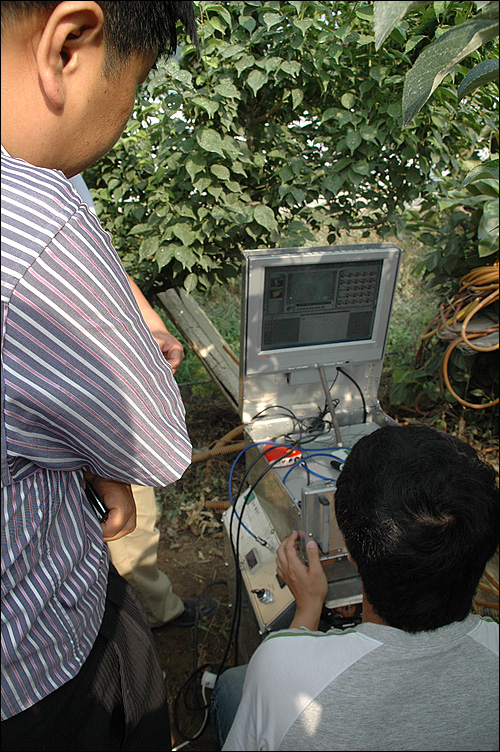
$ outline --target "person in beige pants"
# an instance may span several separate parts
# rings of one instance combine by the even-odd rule
[[[198,598],[182,598],[175,593],[170,578],[158,568],[157,555],[160,533],[156,523],[156,502],[153,488],[133,485],[131,487],[136,504],[136,529],[131,533],[118,540],[108,542],[111,561],[117,570],[132,586],[142,601],[151,627],[158,628],[170,622],[171,626],[189,627],[194,625]],[[208,618],[217,610],[219,602],[212,598],[202,598],[199,604],[199,618]]]
[[[148,616],[151,628],[159,627],[181,615],[185,609],[183,601],[173,590],[172,582],[167,575],[158,568],[157,555],[160,533],[156,524],[156,508],[154,488],[132,485],[131,487],[136,504],[136,529],[131,533],[118,540],[108,542],[111,561],[120,574],[130,583],[140,597]]]

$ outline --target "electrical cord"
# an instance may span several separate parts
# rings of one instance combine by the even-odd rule
[[[241,617],[241,600],[242,578],[239,565],[240,555],[240,538],[241,528],[244,527],[242,520],[244,509],[251,498],[253,491],[260,482],[266,473],[273,469],[275,465],[282,461],[288,455],[284,454],[281,458],[269,463],[254,482],[249,488],[245,499],[242,505],[239,516],[237,515],[234,501],[230,518],[229,533],[229,537],[235,562],[238,609],[234,611],[234,615],[231,631],[231,635],[234,639],[234,645],[235,665],[237,665],[238,659],[238,640]],[[273,447],[270,448],[256,457],[249,466],[240,482],[237,493],[236,498],[240,497],[245,481],[256,462],[265,456],[266,452],[271,451]],[[238,526],[236,532],[236,547],[233,543],[232,526],[235,515],[238,519]],[[263,545],[270,547],[266,542],[254,535],[252,536]],[[269,442],[258,442],[254,445],[250,445],[248,449],[258,446]],[[295,446],[290,448],[289,454],[295,450]],[[235,459],[236,463],[239,457]],[[228,645],[228,653],[230,645]]]
[[[331,455],[331,451],[340,450],[350,451],[350,447],[342,447],[338,446],[333,448],[328,452],[315,452],[307,457],[300,460],[286,472],[282,480],[282,483],[285,484],[287,479],[291,472],[311,459],[318,456],[324,456],[334,460],[337,460],[341,463],[345,461],[343,458],[337,457],[332,454]],[[309,469],[308,472],[315,476],[327,481],[331,482],[333,478],[323,476]]]
[[[217,580],[207,585],[202,591],[198,598],[196,606],[194,630],[194,661],[193,670],[191,674],[181,687],[174,700],[173,705],[173,722],[179,734],[184,741],[173,750],[177,750],[189,743],[199,738],[205,731],[208,721],[210,703],[207,703],[204,688],[202,686],[203,704],[195,704],[189,705],[188,700],[188,691],[191,690],[195,693],[197,688],[196,681],[200,675],[202,677],[204,671],[212,668],[212,664],[204,664],[198,667],[198,625],[201,601],[207,591],[211,588],[217,585],[227,585],[227,581],[223,580]],[[205,710],[205,715],[201,727],[193,736],[189,736],[183,732],[180,726],[178,711],[180,700],[184,695],[184,704],[189,711],[196,710]]]
[[[172,752],[176,752],[192,742],[201,736],[205,729],[207,725],[208,721],[210,708],[210,704],[207,699],[206,694],[206,687],[202,685],[202,693],[203,703],[205,707],[205,714],[202,725],[200,729],[194,737],[187,739],[181,743],[172,748]]]
[[[341,373],[351,381],[357,388],[361,398],[363,407],[363,423],[367,423],[367,412],[366,401],[361,388],[355,379],[349,374],[341,368],[337,366],[337,371]]]
[[[305,421],[300,421],[291,409],[281,406],[271,406],[261,411],[252,420],[259,419],[271,408],[283,409],[285,414],[292,418],[299,431],[299,439],[294,441],[287,445],[269,441],[256,442],[241,449],[233,462],[229,477],[229,496],[231,503],[231,514],[229,522],[229,539],[235,564],[235,581],[236,589],[233,616],[226,648],[216,676],[216,682],[224,670],[233,642],[234,644],[234,665],[238,665],[238,641],[241,618],[242,592],[242,576],[239,564],[240,556],[240,537],[242,527],[261,545],[269,548],[268,542],[254,534],[243,522],[244,509],[251,499],[254,491],[265,475],[290,454],[300,445],[302,451],[311,452],[311,457],[317,455],[317,451],[304,449],[304,444],[313,441],[324,433],[320,430],[307,438],[303,438],[304,433],[311,431],[311,425],[305,425]],[[240,498],[244,486],[250,473],[257,462],[263,458],[276,447],[290,450],[273,462],[267,462],[266,466],[254,482],[250,485],[238,515],[232,488],[235,468],[241,457],[249,450],[266,444],[266,449],[258,453],[246,469],[236,491],[236,499]],[[198,673],[202,670],[195,667],[192,675],[186,684],[196,679]],[[233,528],[235,516],[238,521],[235,537],[236,546],[233,537]],[[319,414],[318,418],[324,430],[326,422],[322,420],[323,414]],[[341,447],[336,446],[331,448],[330,452]],[[325,452],[324,455],[334,458]],[[202,733],[201,729],[195,738]],[[309,474],[309,469],[305,466],[306,470]],[[305,457],[304,464],[308,461]]]
[[[257,536],[245,526],[242,520],[245,507],[250,500],[255,489],[265,475],[287,456],[287,453],[277,460],[268,464],[249,488],[245,499],[238,515],[232,492],[232,480],[235,467],[240,457],[248,450],[258,446],[270,444],[266,441],[250,445],[236,457],[230,472],[230,497],[232,505],[232,509],[229,526],[229,537],[235,562],[236,578],[236,602],[226,656],[229,652],[231,639],[234,639],[235,666],[237,665],[238,651],[238,639],[241,616],[241,596],[242,578],[239,565],[240,555],[240,535],[242,527],[254,537],[261,545],[269,545]],[[256,463],[260,459],[275,446],[280,446],[284,448],[283,445],[272,443],[272,447],[257,455],[249,466],[240,482],[237,492],[236,499],[240,497],[247,478]],[[332,451],[342,448],[337,446],[329,452],[320,453],[311,449],[311,457],[319,454],[333,458]],[[234,545],[232,528],[235,515],[238,520],[238,524],[236,532],[236,546]],[[325,480],[332,481],[330,479],[308,470],[312,474]],[[297,448],[297,443],[287,448],[292,452]],[[301,446],[302,451],[306,451]]]
[[[498,261],[495,265],[475,268],[461,279],[459,291],[447,304],[441,304],[439,312],[429,324],[421,337],[421,342],[415,358],[415,367],[423,367],[430,340],[435,336],[449,343],[442,358],[439,373],[439,385],[443,395],[445,384],[454,399],[465,407],[475,409],[485,409],[493,407],[499,403],[499,397],[484,403],[473,403],[457,394],[450,382],[449,371],[450,358],[454,349],[461,344],[465,344],[474,351],[486,353],[499,349],[499,343],[489,346],[481,346],[472,340],[480,340],[499,330],[498,322],[480,329],[470,330],[471,321],[480,311],[499,299],[499,280]]]

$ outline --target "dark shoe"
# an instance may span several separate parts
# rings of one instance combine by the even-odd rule
[[[219,600],[212,598],[203,598],[200,600],[196,598],[182,598],[185,608],[179,616],[171,620],[166,624],[178,627],[191,627],[195,625],[197,608],[199,611],[198,620],[210,618],[217,610],[220,604]]]

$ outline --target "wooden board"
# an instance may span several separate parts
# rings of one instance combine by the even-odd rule
[[[157,299],[186,341],[198,357],[233,408],[238,412],[239,382],[239,362],[226,341],[219,332],[194,298],[182,289],[171,289],[156,295]]]

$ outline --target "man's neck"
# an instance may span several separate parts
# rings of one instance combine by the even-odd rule
[[[389,626],[387,622],[383,619],[379,615],[375,610],[370,603],[366,598],[365,594],[363,599],[362,620],[363,623],[368,622]]]
[[[366,595],[363,584],[362,587],[363,598],[362,613],[362,623],[370,622],[387,626],[390,626],[377,612],[373,607]]]

